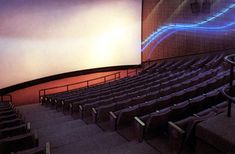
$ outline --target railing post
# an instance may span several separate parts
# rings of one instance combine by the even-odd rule
[[[229,90],[230,96],[232,96],[233,90],[233,80],[234,68],[233,64],[231,64],[230,73],[230,85],[229,83],[230,87]],[[230,99],[228,102],[228,107],[227,116],[230,117],[231,117],[231,105],[232,103]],[[232,57],[233,62],[234,61],[234,57]]]
[[[13,102],[12,95],[10,95],[10,102],[12,103]]]
[[[67,93],[69,90],[69,85],[67,85],[66,87]]]
[[[232,106],[231,104],[235,102],[234,98],[233,100],[232,98],[233,94],[233,88],[234,90],[233,86],[234,72],[235,59],[233,58],[235,58],[235,54],[230,55],[226,56],[225,55],[224,60],[225,62],[230,64],[230,72],[229,85],[228,90],[229,88],[229,94],[226,94],[226,88],[223,89],[222,92],[224,96],[228,99],[227,117],[231,117],[231,106]]]
[[[55,89],[62,88],[64,89],[61,91],[66,91],[66,89],[68,93],[69,89],[69,86],[75,85],[82,84],[86,83],[86,87],[89,87],[89,84],[93,85],[92,84],[92,82],[91,83],[88,82],[92,81],[97,81],[98,83],[102,83],[100,82],[99,81],[99,80],[104,78],[104,82],[107,82],[108,80],[108,78],[106,77],[112,76],[110,77],[114,76],[115,80],[119,78],[121,78],[120,72],[118,72],[108,75],[100,77],[90,80],[79,82],[71,84],[69,84],[61,86],[53,87],[45,89],[43,89],[39,90],[39,100],[41,96],[45,96],[48,89],[48,91]],[[129,72],[127,69],[127,77],[129,73]],[[85,87],[81,87],[77,89],[83,88]],[[53,90],[52,93],[50,94],[53,94]],[[0,98],[1,100],[1,96]]]
[[[41,91],[39,89],[39,103],[41,103]]]

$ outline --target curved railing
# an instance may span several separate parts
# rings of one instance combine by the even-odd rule
[[[41,97],[46,95],[48,94],[52,94],[62,92],[66,92],[77,89],[90,87],[91,86],[105,83],[116,80],[121,78],[121,73],[119,72],[100,77],[88,80],[65,85],[52,87],[39,90],[39,101]],[[79,88],[74,88],[75,86]]]
[[[86,88],[92,86],[100,84],[103,84],[112,81],[114,81],[121,78],[121,72],[117,72],[112,74],[100,77],[88,80],[75,83],[52,87],[39,90],[39,104],[41,101],[42,97],[49,94],[53,94],[63,92],[68,92],[73,90],[77,90],[82,88]],[[123,72],[122,77],[128,77],[136,75],[144,69],[146,68],[139,67],[141,68],[136,68],[129,70],[130,69],[126,69],[126,73],[124,73]],[[146,63],[149,65],[150,65],[150,63]],[[73,88],[76,87],[78,88]]]
[[[221,92],[222,92],[223,95],[228,99],[228,103],[227,116],[230,117],[231,117],[231,109],[232,103],[235,103],[235,99],[232,97],[233,87],[234,70],[235,62],[235,54],[232,54],[224,57],[224,61],[229,64],[230,64],[230,76],[229,87],[227,87],[223,88]],[[227,91],[228,89],[229,93],[228,95]]]

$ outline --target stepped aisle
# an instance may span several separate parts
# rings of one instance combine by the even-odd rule
[[[51,144],[51,152],[54,154],[100,154],[116,154],[141,154],[146,153],[150,154],[155,153],[153,154],[159,153],[145,142],[139,143],[136,141],[129,142],[127,141],[117,133],[109,131],[104,132],[95,124],[91,124],[87,125],[80,119],[74,119],[69,115],[65,115],[61,112],[42,106],[38,104],[34,104],[32,105],[27,105],[18,107],[23,115],[27,121],[31,122],[32,130],[36,130],[38,132],[39,140],[39,145],[45,145],[45,143],[49,141]]]

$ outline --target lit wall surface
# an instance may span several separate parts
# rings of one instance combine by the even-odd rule
[[[158,0],[143,0],[143,29],[142,52],[142,57],[143,61],[159,59],[203,53],[208,52],[229,50],[235,48],[235,20],[234,16],[235,12],[235,0],[200,0],[196,1],[190,0],[174,0],[170,1]],[[192,5],[196,5],[198,9],[197,13],[193,12]]]
[[[50,0],[2,0],[0,7],[0,75],[0,88],[2,88],[27,81],[57,74],[79,70],[109,66],[130,65],[141,64],[141,0]]]
[[[155,48],[163,41],[169,37],[173,34],[179,31],[197,31],[199,36],[201,33],[208,32],[216,33],[223,32],[230,32],[235,30],[235,20],[234,16],[235,10],[235,3],[232,3],[217,13],[216,13],[209,17],[203,20],[193,24],[180,24],[176,23],[167,25],[161,27],[155,31],[148,37],[142,42],[142,52],[144,52],[147,47],[152,43],[156,43],[155,44],[151,49],[152,50],[149,52],[148,59],[152,58],[151,57],[152,52],[153,53]]]

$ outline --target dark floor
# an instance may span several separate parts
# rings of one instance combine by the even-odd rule
[[[141,143],[134,141],[128,142],[122,137],[114,131],[109,131],[103,132],[96,124],[92,124],[86,125],[82,120],[78,119],[74,119],[69,115],[65,115],[52,109],[47,108],[38,104],[31,105],[27,105],[18,107],[21,113],[25,116],[26,122],[31,122],[32,130],[36,130],[38,132],[39,140],[39,145],[42,146],[47,142],[51,142],[51,152],[54,154],[102,154],[157,154],[159,153],[155,150],[145,142]]]
[[[201,122],[197,127],[197,137],[202,141],[200,145],[197,150],[201,153],[209,152],[212,153],[216,153],[216,151],[220,151],[222,153],[234,154],[235,152],[235,107],[233,106],[232,105],[231,113],[231,117],[227,117],[227,112],[222,113],[205,121]]]

